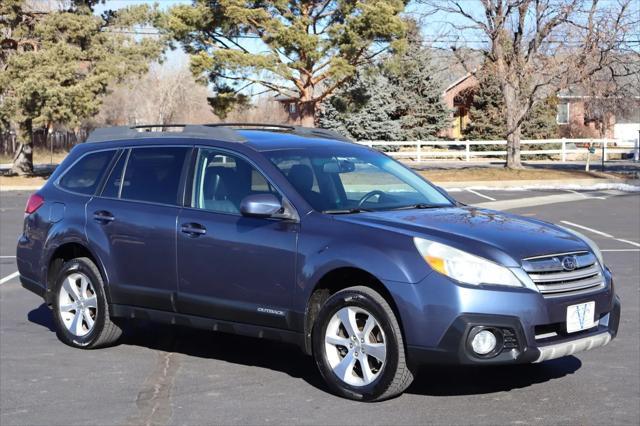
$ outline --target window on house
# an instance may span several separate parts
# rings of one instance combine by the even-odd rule
[[[294,103],[289,103],[289,113],[293,114],[296,113],[296,104]]]
[[[562,102],[558,104],[557,109],[557,116],[556,118],[557,124],[568,124],[569,122],[569,103],[567,102]]]

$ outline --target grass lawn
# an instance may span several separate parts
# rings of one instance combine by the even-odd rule
[[[532,169],[512,170],[501,168],[484,168],[479,167],[472,168],[441,170],[423,170],[419,173],[431,181],[436,182],[475,181],[495,181],[518,180],[554,180],[612,178],[619,177],[611,174],[604,174],[600,172],[570,171],[543,169]]]

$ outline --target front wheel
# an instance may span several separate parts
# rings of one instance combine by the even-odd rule
[[[122,329],[111,320],[102,277],[96,265],[88,258],[76,258],[65,263],[61,269],[54,284],[53,314],[58,336],[61,341],[73,347],[89,349],[111,345],[116,342],[122,333]]]
[[[320,311],[314,325],[312,337],[314,358],[321,374],[333,392],[349,399],[368,401],[377,401],[390,398],[400,394],[412,383],[413,375],[407,364],[402,335],[396,316],[387,302],[380,294],[368,287],[359,286],[348,288],[338,292],[329,298]]]

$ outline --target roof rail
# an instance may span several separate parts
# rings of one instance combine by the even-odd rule
[[[350,139],[333,130],[292,125],[280,124],[258,123],[213,123],[206,126],[217,127],[244,128],[247,129],[280,129],[284,131],[289,131],[294,134],[302,136],[309,136],[332,139],[349,142],[353,142]]]
[[[94,130],[87,139],[87,142],[98,142],[129,139],[155,138],[159,137],[200,138],[212,139],[229,142],[243,142],[247,140],[233,130],[229,128],[221,126],[199,125],[171,124],[167,125],[163,124],[153,124],[151,125],[125,126],[119,126],[100,128]],[[157,128],[163,129],[172,128],[182,128],[182,132],[164,131],[153,131]],[[141,131],[145,129],[149,130]]]
[[[99,128],[94,130],[87,138],[87,142],[98,142],[129,139],[154,138],[161,137],[204,138],[230,142],[243,142],[247,140],[233,130],[242,128],[252,130],[262,129],[267,130],[271,129],[285,131],[301,136],[316,137],[351,142],[351,140],[332,130],[280,124],[254,123],[215,123],[202,125],[170,124],[156,124],[129,126],[119,126]],[[182,132],[168,131],[163,131],[169,128],[182,128]]]

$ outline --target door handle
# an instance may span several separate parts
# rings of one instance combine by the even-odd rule
[[[111,222],[115,220],[115,218],[110,212],[106,211],[95,211],[93,215],[93,219],[98,222],[103,223],[107,223]]]
[[[186,223],[188,224],[183,224],[181,227],[181,232],[182,232],[189,235],[193,237],[206,234],[206,229],[203,225],[196,223]]]

